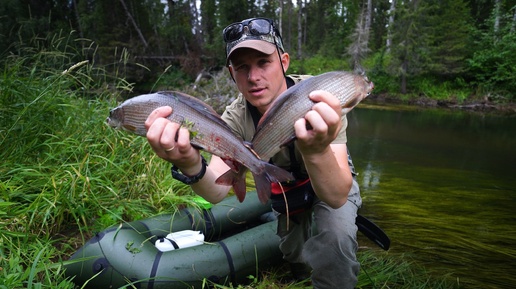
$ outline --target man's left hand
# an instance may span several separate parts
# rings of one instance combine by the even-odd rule
[[[342,114],[339,100],[332,94],[326,91],[318,90],[310,93],[310,99],[316,102],[310,111],[302,118],[296,121],[294,125],[298,147],[303,155],[323,153],[330,148],[330,144],[335,140],[342,126],[341,118]]]

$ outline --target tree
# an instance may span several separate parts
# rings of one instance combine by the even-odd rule
[[[391,4],[388,13],[388,27],[386,41],[385,47],[386,45],[386,51],[389,52],[390,50],[391,45],[392,41],[392,33],[394,21],[394,17],[396,10],[396,0],[390,0]]]
[[[468,67],[468,75],[472,84],[478,87],[480,93],[488,95],[498,95],[509,100],[515,100],[514,92],[516,88],[516,34],[512,29],[514,15],[512,11],[509,11],[497,17],[495,12],[488,23],[493,24],[498,19],[499,23],[497,29],[495,25],[485,25],[490,28],[485,30],[479,29],[474,31],[473,54],[471,58],[467,59]]]
[[[363,14],[364,21],[364,25],[363,29],[364,31],[365,45],[366,51],[367,51],[369,44],[369,36],[371,27],[372,19],[372,11],[373,9],[372,0],[367,0],[367,4],[363,9],[362,16]]]
[[[355,72],[362,73],[364,68],[361,65],[361,60],[365,57],[368,50],[369,27],[368,20],[368,13],[370,12],[368,8],[364,7],[362,14],[360,16],[358,22],[357,20],[355,31],[350,35],[351,43],[348,49],[348,54],[350,57],[350,65]]]
[[[470,32],[473,28],[471,23],[469,11],[464,0],[441,0],[435,1],[429,21],[432,35],[431,40],[431,60],[429,64],[429,72],[436,75],[450,78],[461,74],[465,69],[465,59],[469,56],[468,45]]]
[[[145,48],[148,47],[148,44],[146,40],[144,35],[143,35],[141,30],[138,25],[134,19],[125,2],[125,0],[119,0],[126,14],[128,19],[131,23],[138,34],[139,37],[141,41]]]
[[[213,45],[215,41],[216,37],[220,30],[221,30],[217,24],[216,4],[216,0],[206,0],[201,2],[201,18],[202,20],[201,27],[204,37],[204,43],[208,45]]]
[[[307,9],[307,21],[308,25],[307,44],[306,46],[309,54],[319,54],[324,56],[337,57],[342,57],[347,54],[346,47],[350,44],[349,36],[355,28],[356,19],[359,19],[360,10],[358,1],[346,0],[338,0],[324,1],[320,0],[318,1],[311,1],[306,5]]]
[[[220,22],[226,25],[230,23],[236,22],[248,18],[256,16],[254,15],[251,16],[249,9],[247,0],[226,0],[224,1],[220,1],[219,4]]]
[[[297,0],[298,11],[297,16],[298,25],[297,26],[297,57],[298,59],[302,59],[302,50],[303,30],[303,10],[304,12],[303,5],[303,1],[301,0]]]
[[[430,61],[428,59],[430,54],[429,41],[432,39],[427,29],[429,29],[427,16],[430,9],[424,1],[416,0],[409,1],[399,1],[396,9],[396,13],[392,33],[392,45],[391,49],[392,61],[388,67],[391,73],[400,77],[400,89],[403,94],[407,93],[407,86],[408,78],[421,74],[425,67]]]

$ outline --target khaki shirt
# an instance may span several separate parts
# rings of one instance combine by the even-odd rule
[[[251,142],[255,132],[254,122],[246,101],[241,92],[236,99],[229,105],[226,108],[221,118],[230,126],[233,131],[245,141]],[[276,165],[286,169],[290,171],[290,162],[289,151],[287,147],[285,147],[272,158],[272,162]],[[346,133],[347,121],[346,115],[342,115],[342,128],[337,137],[332,143],[337,144],[345,144],[347,141]],[[301,154],[296,147],[295,152],[297,162],[301,165],[300,172],[306,175],[306,171]],[[312,76],[308,75],[288,75],[288,77],[297,83]]]

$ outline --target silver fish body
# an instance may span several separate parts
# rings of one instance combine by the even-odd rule
[[[239,138],[235,135],[229,127],[212,108],[200,100],[196,98],[180,92],[169,91],[142,95],[129,99],[110,111],[110,114],[106,121],[111,127],[124,129],[144,137],[147,133],[144,123],[152,111],[159,107],[166,106],[172,107],[172,112],[167,118],[186,127],[190,132],[191,144],[196,147],[218,156],[224,160],[231,168],[227,175],[218,179],[217,183],[233,186],[235,192],[242,202],[246,194],[245,175],[239,168],[244,165],[251,171],[254,177],[258,194],[263,203],[267,202],[270,195],[270,183],[292,180],[291,174],[284,170],[259,159],[253,151]],[[238,173],[231,172],[239,169]]]
[[[365,76],[343,71],[334,71],[311,77],[293,86],[277,97],[265,113],[260,120],[252,141],[252,147],[262,160],[268,161],[273,156],[280,151],[282,147],[295,139],[295,135],[294,124],[296,120],[304,117],[308,111],[312,109],[314,103],[309,97],[309,93],[315,90],[324,90],[330,92],[339,99],[343,114],[347,113],[368,95],[372,90],[374,86]]]

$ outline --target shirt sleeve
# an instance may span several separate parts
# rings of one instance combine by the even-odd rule
[[[341,117],[342,127],[338,135],[334,141],[331,143],[336,144],[346,144],[347,142],[347,136],[346,131],[348,123],[346,115],[344,115]]]

